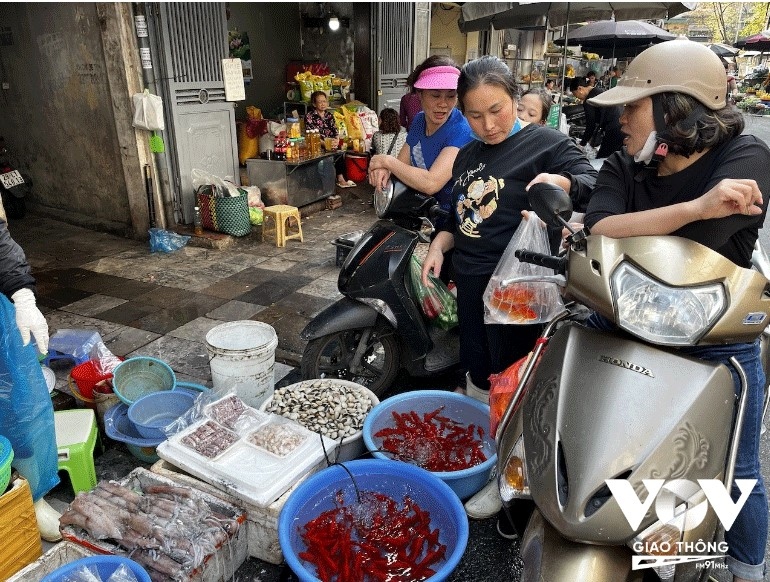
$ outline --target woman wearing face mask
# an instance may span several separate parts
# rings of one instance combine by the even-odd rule
[[[687,40],[671,40],[645,50],[634,59],[616,86],[590,101],[598,107],[624,106],[620,120],[626,152],[616,152],[603,163],[584,221],[593,233],[616,238],[653,235],[672,235],[691,239],[715,250],[741,267],[750,268],[752,251],[765,218],[770,190],[770,148],[752,135],[742,135],[744,121],[741,113],[726,102],[724,69],[718,57],[703,45]],[[729,357],[735,357],[743,367],[748,381],[748,400],[735,468],[735,479],[757,479],[756,484],[725,538],[728,546],[726,563],[736,582],[764,579],[764,560],[768,529],[768,503],[760,468],[759,448],[765,379],[760,362],[759,339],[754,343],[682,348],[682,352],[693,357],[725,363],[730,370]],[[595,327],[606,328],[608,322],[593,314],[587,322]],[[733,484],[732,497],[737,500],[742,492]]]
[[[463,67],[458,86],[459,104],[473,131],[474,140],[461,149],[453,167],[452,214],[445,230],[439,233],[430,245],[423,267],[423,283],[428,284],[428,272],[437,273],[442,267],[445,252],[454,248],[453,261],[457,291],[461,362],[467,371],[465,392],[470,396],[489,402],[489,375],[500,372],[530,351],[541,330],[541,325],[497,325],[484,323],[483,293],[504,251],[522,219],[522,211],[530,209],[526,191],[533,182],[548,182],[556,184],[569,193],[577,210],[584,209],[595,180],[596,172],[577,145],[565,135],[517,119],[519,87],[505,62],[496,57],[485,56],[468,63]],[[482,489],[478,505],[473,497],[465,506],[470,517],[489,517],[501,508],[495,483],[489,490]],[[509,526],[502,535],[513,536]]]
[[[553,104],[553,100],[550,93],[546,90],[541,88],[526,90],[520,98],[517,109],[517,116],[523,121],[542,125],[546,125],[550,110]]]
[[[396,157],[380,154],[372,157],[369,166],[369,183],[379,189],[384,187],[391,175],[410,187],[425,194],[435,196],[442,208],[449,211],[450,205],[452,166],[460,148],[470,141],[470,127],[460,111],[456,109],[457,99],[457,83],[460,71],[451,59],[438,55],[430,57],[416,68],[414,87],[420,96],[423,111],[417,114],[410,126],[406,142]]]

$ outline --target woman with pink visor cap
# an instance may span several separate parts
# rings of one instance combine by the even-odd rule
[[[376,188],[384,187],[391,175],[413,189],[428,195],[435,196],[444,210],[450,211],[452,167],[460,148],[471,140],[471,131],[468,122],[457,108],[457,86],[460,70],[450,58],[434,54],[416,68],[413,74],[416,79],[414,86],[421,99],[423,111],[417,114],[409,129],[406,143],[397,157],[382,154],[373,156],[369,165],[369,182]]]

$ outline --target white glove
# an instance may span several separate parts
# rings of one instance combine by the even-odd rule
[[[11,297],[16,309],[16,322],[22,337],[23,343],[26,346],[30,340],[30,334],[34,336],[39,352],[47,355],[49,338],[48,325],[45,318],[36,305],[35,297],[32,291],[26,288],[22,288],[14,293]]]

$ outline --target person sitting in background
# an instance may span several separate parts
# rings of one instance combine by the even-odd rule
[[[397,157],[402,147],[406,141],[407,132],[399,123],[398,113],[393,108],[385,108],[380,112],[379,119],[379,130],[373,134],[372,141],[371,154],[385,154]]]
[[[525,90],[520,99],[517,108],[517,115],[522,121],[542,125],[546,125],[550,110],[553,104],[553,100],[550,94],[546,89],[540,88]]]
[[[600,131],[604,132],[596,158],[605,158],[614,152],[622,148],[624,136],[621,131],[619,119],[623,107],[599,108],[588,101],[602,94],[604,90],[590,86],[588,79],[580,77],[571,80],[570,89],[574,96],[583,101],[586,123],[586,128],[580,139],[580,146],[585,148],[594,137],[595,132]]]
[[[416,79],[414,70],[407,79],[407,84],[409,91],[401,97],[400,103],[399,120],[400,125],[408,130],[417,114],[422,110],[422,104],[419,96],[414,86]]]
[[[609,83],[610,89],[616,86],[620,77],[619,67],[615,66],[611,69]]]
[[[338,130],[335,118],[329,108],[328,98],[325,91],[314,91],[311,95],[311,105],[314,107],[305,114],[305,129],[318,129],[322,139],[329,138],[338,139]],[[344,157],[340,155],[335,157],[335,170],[337,177],[337,186],[344,188],[352,187],[356,186],[356,183],[346,178],[345,173]]]
[[[595,71],[591,70],[586,74],[586,79],[588,80],[589,84],[591,87],[595,87],[597,82],[597,76]]]
[[[544,88],[552,94],[555,90],[555,80],[553,79],[547,79],[545,83]]]

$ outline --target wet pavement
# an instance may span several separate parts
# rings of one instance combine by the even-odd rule
[[[149,244],[89,230],[33,214],[8,224],[13,238],[23,247],[37,279],[38,304],[45,315],[52,335],[59,329],[96,329],[111,352],[118,356],[152,356],[169,363],[179,380],[212,386],[204,335],[222,322],[249,319],[270,323],[276,330],[280,342],[276,351],[276,386],[289,384],[301,380],[298,368],[304,345],[298,334],[314,316],[340,297],[336,285],[339,267],[335,265],[336,249],[330,242],[345,233],[367,229],[376,219],[368,185],[341,191],[343,207],[333,210],[322,210],[302,218],[303,242],[289,240],[283,249],[261,239],[261,227],[255,227],[251,235],[232,240],[222,249],[207,248],[222,243],[221,237],[195,239],[174,253],[150,253]],[[518,547],[496,534],[494,518],[471,522],[471,537],[465,556],[450,580],[459,581],[497,580],[504,569],[506,579],[517,579]],[[124,445],[104,437],[105,450],[96,452],[95,463],[98,479],[120,479],[136,467],[152,467],[132,456]],[[236,573],[237,581],[271,582],[281,580],[297,580],[288,568],[249,558]],[[457,371],[426,379],[398,378],[391,393],[424,388],[451,389],[459,384],[463,374]],[[66,473],[60,473],[63,481],[47,498],[62,511],[73,497]],[[56,389],[67,393],[71,363],[65,360],[51,363],[57,377]]]
[[[280,342],[276,351],[276,386],[300,381],[298,368],[304,346],[298,332],[317,314],[340,297],[336,285],[339,268],[335,265],[336,249],[330,242],[344,233],[367,229],[376,218],[370,202],[372,190],[363,185],[338,192],[343,198],[342,208],[317,211],[301,219],[305,242],[289,241],[283,249],[261,239],[261,227],[255,227],[251,235],[232,240],[221,236],[194,237],[186,247],[172,253],[150,253],[149,244],[89,230],[33,214],[9,224],[11,235],[24,248],[38,282],[38,303],[49,323],[51,335],[60,329],[96,329],[114,355],[127,357],[139,355],[156,357],[170,364],[178,379],[212,386],[204,334],[222,322],[249,319],[270,323],[276,330]],[[519,579],[518,543],[505,540],[495,532],[495,518],[471,522],[468,549],[449,582],[481,582]],[[95,461],[98,479],[120,479],[137,466],[151,467],[131,455],[123,444],[104,439],[104,451],[98,451]],[[288,568],[249,558],[236,573],[236,580],[262,582],[296,579]],[[460,371],[424,379],[399,377],[391,393],[423,388],[451,389],[463,379]],[[747,116],[747,130],[770,143],[770,117]],[[63,472],[63,482],[50,495],[53,504],[62,510],[73,496]],[[54,362],[58,389],[68,393],[69,363]],[[767,433],[762,440],[763,473],[767,482],[770,459]],[[770,250],[770,228],[760,233],[763,246]]]

